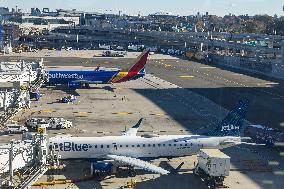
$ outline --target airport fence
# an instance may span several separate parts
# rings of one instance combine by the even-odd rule
[[[274,77],[277,78],[284,79],[284,65],[280,64],[280,60],[264,59],[259,59],[259,60],[251,58],[243,57],[224,56],[212,55],[211,58],[213,63],[220,65],[243,70],[268,76]]]

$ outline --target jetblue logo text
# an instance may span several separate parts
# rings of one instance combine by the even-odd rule
[[[59,146],[60,151],[87,151],[93,146],[86,144],[77,144],[73,142],[63,142],[65,143],[60,143]]]
[[[231,125],[225,125],[227,126],[222,126],[222,130],[220,131],[226,131],[235,130],[239,130],[240,129],[239,126]]]

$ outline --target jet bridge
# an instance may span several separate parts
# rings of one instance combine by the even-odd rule
[[[43,63],[43,59],[39,60],[41,61],[35,62],[28,62],[24,61],[14,62],[0,62],[0,84],[13,83],[13,86],[0,89],[0,124],[5,124],[10,118],[14,116],[25,107],[30,107],[30,98],[29,93],[37,91],[45,81],[47,77],[45,72]]]
[[[0,146],[0,188],[12,188],[24,189],[28,188],[39,178],[48,170],[47,159],[47,147],[46,136],[45,132],[43,133],[27,133],[24,135],[29,137],[28,140],[19,141],[11,141],[10,144],[7,144]],[[29,140],[31,138],[33,140]]]
[[[20,111],[24,108],[30,106],[30,100],[28,91],[24,91],[16,89],[10,88],[12,89],[7,89],[4,91],[0,91],[0,124],[4,124],[9,119],[14,116]]]
[[[0,65],[0,82],[18,82],[31,84],[35,82],[39,79],[44,79],[45,77],[44,67],[43,63],[43,59],[39,60],[41,61],[35,62],[28,62],[24,61],[14,62],[1,62]]]

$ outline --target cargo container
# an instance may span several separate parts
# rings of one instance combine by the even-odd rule
[[[217,149],[201,149],[197,157],[198,163],[196,167],[195,168],[194,173],[200,176],[205,180],[211,185],[219,186],[223,186],[224,177],[229,176],[230,166],[230,157],[225,154],[219,150]]]

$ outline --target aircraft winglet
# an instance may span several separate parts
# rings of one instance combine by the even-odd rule
[[[136,136],[138,130],[143,120],[143,118],[141,118],[135,125],[127,130],[123,135],[126,136]]]

